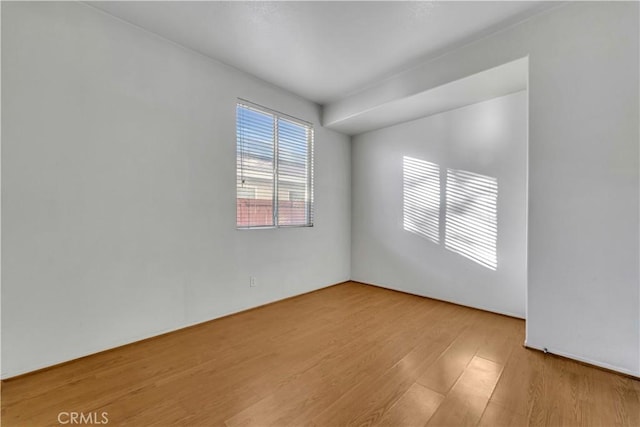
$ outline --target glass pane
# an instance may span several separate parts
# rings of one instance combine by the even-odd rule
[[[310,206],[309,163],[309,154],[310,128],[281,118],[278,121],[278,224],[283,226],[304,225],[309,225],[310,219],[309,210]]]
[[[273,206],[274,192],[274,118],[271,114],[260,112],[238,104],[237,112],[237,227],[274,226]]]

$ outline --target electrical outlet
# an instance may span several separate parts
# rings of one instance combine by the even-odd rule
[[[256,287],[256,278],[252,276],[250,276],[250,284],[249,282],[250,287]]]

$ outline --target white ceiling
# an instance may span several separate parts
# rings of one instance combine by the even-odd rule
[[[196,51],[235,67],[320,104],[336,101],[422,61],[524,19],[554,5],[550,2],[508,1],[486,2],[475,1],[455,2],[424,1],[344,2],[229,2],[120,1],[116,2],[90,2],[93,6]]]
[[[381,104],[333,122],[322,123],[327,127],[349,135],[355,135],[365,132],[447,111],[527,89],[528,71],[528,58],[523,58],[438,86],[410,96]]]

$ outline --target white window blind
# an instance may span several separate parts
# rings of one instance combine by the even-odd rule
[[[236,222],[238,228],[302,226],[311,226],[313,222],[313,129],[310,124],[274,111],[241,100],[237,106],[237,209]]]

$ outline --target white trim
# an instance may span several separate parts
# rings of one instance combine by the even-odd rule
[[[553,348],[545,347],[539,347],[531,344],[525,340],[524,346],[527,348],[541,351],[571,359],[599,367],[640,378],[640,372],[634,372],[628,369],[602,362],[594,360],[584,357]]]

